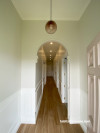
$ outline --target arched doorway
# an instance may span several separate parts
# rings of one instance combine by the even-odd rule
[[[38,57],[38,59],[36,65],[36,84],[39,84],[38,88],[36,90],[36,119],[38,113],[41,101],[44,86],[46,83],[46,78],[49,77],[53,77],[53,78],[58,89],[58,90],[62,103],[66,104],[66,106],[68,114],[66,114],[68,119],[69,117],[69,87],[69,68],[68,53],[65,47],[60,43],[56,41],[48,41],[41,45],[37,53]]]

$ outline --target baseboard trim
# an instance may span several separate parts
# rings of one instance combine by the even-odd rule
[[[35,124],[36,122],[39,110],[41,104],[42,96],[44,95],[41,95],[37,106],[36,109],[35,120]]]
[[[84,133],[87,133],[87,127],[85,123],[81,123],[83,122],[79,120],[80,121],[77,121],[69,120],[69,123],[72,124],[80,124],[81,127]]]
[[[21,123],[26,124],[35,124],[35,116],[34,115],[30,117],[21,117]]]
[[[87,133],[87,127],[84,123],[80,123],[81,128],[83,129],[84,133]]]
[[[10,129],[8,133],[16,133],[18,130],[21,124],[21,122],[16,122],[18,123],[14,124],[13,125]]]
[[[69,120],[69,123],[72,124],[80,124],[82,122],[79,120],[74,120],[76,121],[73,120]]]

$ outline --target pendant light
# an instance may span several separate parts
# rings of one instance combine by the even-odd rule
[[[50,20],[46,23],[45,28],[45,29],[47,33],[52,34],[56,32],[57,28],[57,23],[56,25],[55,21],[52,20],[52,0],[50,0]]]

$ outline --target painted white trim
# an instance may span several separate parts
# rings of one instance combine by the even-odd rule
[[[84,123],[80,123],[81,128],[83,129],[84,133],[87,133],[87,127]]]
[[[40,86],[41,86],[42,82],[42,79],[41,79],[36,86],[36,88],[35,92],[37,92],[38,91]]]
[[[60,78],[59,79],[59,87],[58,91],[61,99],[62,101],[62,82]],[[61,85],[61,86],[60,87],[60,85]]]
[[[36,108],[35,120],[35,124],[36,122],[39,110],[41,104],[42,96],[44,95],[41,95],[39,99],[38,104]]]
[[[27,117],[21,117],[21,123],[28,124],[35,124],[35,115],[33,113],[33,116]]]
[[[35,124],[35,88],[22,88],[21,93],[21,123],[30,124]]]
[[[81,122],[79,119],[79,121],[75,121],[71,120],[68,122],[71,124],[80,124],[81,127],[84,133],[87,133],[87,128],[86,124]]]
[[[37,119],[37,118],[40,106],[43,94],[42,91],[40,97],[37,103],[36,99],[37,101],[37,94],[39,89],[43,89],[39,87],[42,87],[42,81],[44,80],[41,79],[36,86],[35,95],[35,99],[36,97],[35,102],[36,103],[38,104],[36,105],[35,106],[35,124]],[[44,87],[44,86],[43,85],[43,87]]]
[[[16,133],[18,130],[21,124],[20,120],[19,122],[13,124],[8,133]]]
[[[21,97],[21,92],[20,90],[16,92],[8,97],[0,103],[0,132],[2,129],[2,133],[16,133],[19,127],[21,122],[20,121],[20,116],[21,118],[20,111],[21,107],[20,109]]]
[[[100,104],[100,95],[98,91],[96,90],[99,90],[98,83],[98,77],[100,77],[100,68],[98,62],[99,57],[98,56],[98,44],[100,44],[100,32],[97,37],[93,40],[87,48],[87,69],[88,83],[87,81],[88,85],[88,116],[87,114],[89,121],[88,127],[88,131],[89,133],[93,132],[100,133],[100,124],[99,120],[100,122],[99,113],[100,111],[98,111]],[[97,96],[98,94],[98,98],[97,100]]]
[[[70,99],[69,98],[70,104],[69,102],[70,106],[70,112],[69,117],[70,115],[70,121],[74,121],[75,123],[75,121],[79,123],[78,121],[80,121],[80,88],[70,88],[70,97],[69,95]]]
[[[7,109],[7,108],[11,103],[12,105],[12,101],[13,102],[15,98],[17,98],[19,93],[21,92],[19,91],[16,92],[12,95],[8,97],[0,103],[0,112],[5,111],[3,110]]]
[[[69,123],[72,124],[80,124],[82,122],[79,120],[69,120]]]

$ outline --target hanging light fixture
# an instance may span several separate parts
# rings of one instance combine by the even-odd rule
[[[50,0],[50,20],[46,23],[45,28],[45,29],[47,33],[52,34],[56,32],[57,28],[57,23],[56,25],[55,21],[52,20],[52,0]]]

